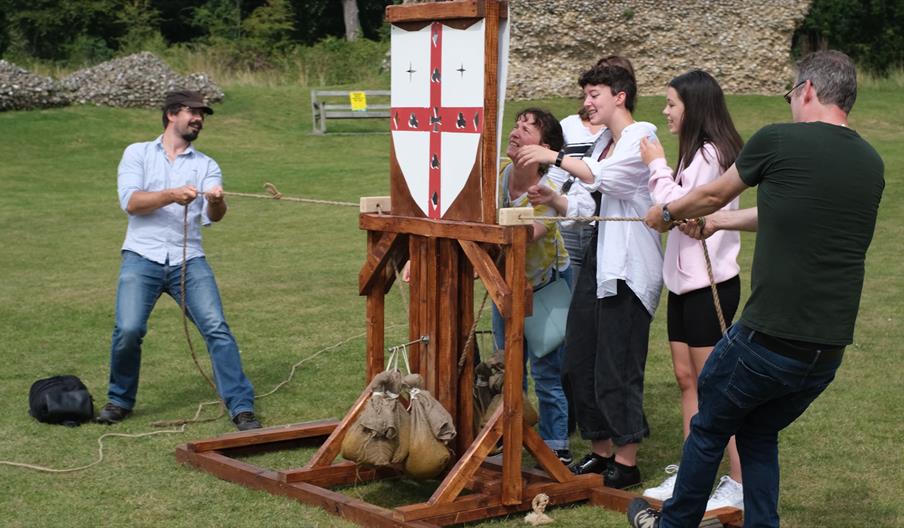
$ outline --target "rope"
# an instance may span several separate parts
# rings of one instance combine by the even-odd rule
[[[200,411],[203,405],[199,407],[194,418],[190,419],[183,419],[155,421],[151,425],[155,427],[166,427],[182,425],[189,423],[199,423],[215,421],[219,419],[225,414],[226,404],[219,395],[216,385],[203,369],[200,364],[195,351],[188,326],[186,298],[187,255],[188,225],[189,227],[188,214],[189,207],[187,203],[184,207],[183,229],[182,262],[180,276],[180,304],[184,334],[190,351],[193,362],[201,375],[217,395],[221,407],[220,412],[215,418],[199,419]]]
[[[263,185],[268,194],[258,194],[235,192],[228,192],[224,191],[223,194],[227,196],[233,196],[251,198],[282,200],[294,202],[353,207],[359,207],[359,204],[351,202],[337,201],[309,198],[284,196],[272,183],[267,182]]]
[[[707,244],[705,240],[701,240],[702,247],[707,271],[710,282],[710,286],[717,316],[722,334],[725,334],[727,327],[721,305],[713,272]]]
[[[541,217],[529,215],[520,215],[519,218],[523,220],[550,221],[561,221],[566,220],[582,222],[633,221],[645,221],[644,217],[612,217],[590,216],[545,216]],[[701,240],[702,247],[716,313],[720,326],[721,332],[724,334],[727,328],[718,293],[715,281],[707,245],[705,240]],[[705,223],[705,217],[696,219],[702,228]],[[673,221],[671,227],[687,221],[682,221]]]
[[[471,355],[474,341],[477,333],[477,329],[487,302],[489,295],[489,291],[485,290],[480,306],[469,333],[461,356],[458,362],[458,371],[459,377],[462,373],[465,365]],[[503,253],[501,251],[495,261],[497,269],[502,259]]]
[[[54,473],[67,473],[85,470],[96,465],[101,463],[104,459],[103,446],[103,439],[107,437],[114,437],[137,438],[162,434],[178,434],[186,432],[184,424],[180,429],[170,430],[154,431],[137,434],[115,433],[106,433],[97,438],[99,456],[97,460],[82,466],[71,468],[59,469],[24,463],[0,460],[0,465],[5,465],[29,469],[41,472]]]

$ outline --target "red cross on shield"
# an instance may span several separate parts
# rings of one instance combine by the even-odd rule
[[[441,219],[464,187],[476,161],[483,123],[484,83],[484,21],[480,20],[466,29],[457,29],[435,22],[417,31],[408,31],[393,25],[391,35],[391,129],[395,155],[413,200],[428,218]]]

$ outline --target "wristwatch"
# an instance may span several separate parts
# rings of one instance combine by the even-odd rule
[[[671,223],[673,219],[671,214],[667,208],[668,207],[668,203],[662,205],[662,216],[663,222],[667,224]]]
[[[559,151],[556,159],[554,165],[557,167],[561,167],[562,162],[565,156],[565,151],[564,149]]]

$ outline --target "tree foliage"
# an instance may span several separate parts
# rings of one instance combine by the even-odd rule
[[[219,46],[239,61],[263,65],[301,45],[311,45],[331,37],[341,38],[346,34],[341,0],[0,0],[0,56],[44,60],[80,65],[143,49],[158,51],[175,44]],[[362,31],[365,38],[379,40],[385,36],[383,10],[394,0],[357,0]]]
[[[877,73],[884,74],[891,68],[904,66],[904,0],[813,0],[809,14],[795,35],[795,53],[801,55],[807,52],[828,47],[845,52],[860,64]]]

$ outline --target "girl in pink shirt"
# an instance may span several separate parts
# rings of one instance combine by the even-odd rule
[[[666,117],[669,131],[679,136],[679,154],[674,173],[667,165],[661,144],[643,139],[640,153],[651,172],[649,187],[654,202],[664,204],[683,196],[693,188],[713,181],[732,165],[741,149],[742,141],[729,115],[722,90],[714,78],[705,72],[694,70],[674,78],[668,85],[663,113]],[[668,333],[675,376],[681,391],[684,437],[688,436],[690,420],[697,411],[697,378],[721,334],[712,296],[701,242],[674,229],[669,232],[663,264],[663,278],[668,291]],[[738,306],[740,294],[739,268],[737,260],[741,240],[737,231],[720,231],[706,241],[721,305],[727,324],[731,322]],[[728,506],[743,508],[740,463],[733,438],[728,446],[732,474],[722,478],[707,506],[707,510]],[[678,468],[673,465],[666,468],[671,475],[658,487],[645,490],[644,495],[664,501],[671,497]],[[725,209],[738,209],[737,197]]]

